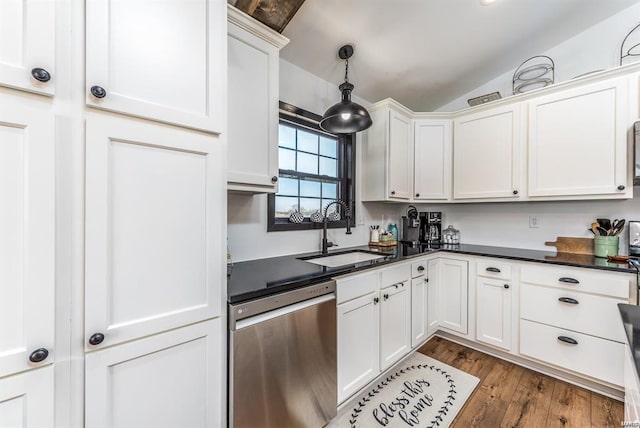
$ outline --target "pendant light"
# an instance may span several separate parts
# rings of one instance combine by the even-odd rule
[[[322,118],[319,125],[325,131],[335,134],[348,134],[362,131],[368,128],[372,125],[372,120],[368,112],[363,106],[351,101],[351,93],[355,86],[348,81],[348,60],[353,54],[355,48],[351,45],[344,45],[339,49],[338,54],[339,58],[345,60],[345,77],[344,81],[339,87],[342,94],[342,100],[336,104],[327,109]]]

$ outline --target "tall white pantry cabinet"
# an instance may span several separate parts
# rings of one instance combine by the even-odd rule
[[[224,0],[158,0],[151,2],[123,0],[3,0],[0,4],[0,253],[0,427],[152,427],[161,426],[220,427],[225,422],[225,328],[226,154],[227,5]]]

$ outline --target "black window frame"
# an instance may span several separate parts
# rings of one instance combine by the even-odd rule
[[[325,135],[330,135],[338,139],[338,173],[340,181],[338,198],[345,202],[350,209],[351,215],[350,225],[355,228],[355,174],[356,170],[355,159],[355,134],[330,134],[320,129],[319,124],[321,116],[280,101],[280,110],[279,123],[284,122],[291,125]],[[322,229],[324,224],[312,222],[307,216],[302,223],[295,223],[289,222],[288,218],[275,218],[275,193],[270,193],[267,199],[267,232],[292,231]],[[328,223],[328,228],[345,228],[348,223],[340,209],[341,220]],[[297,176],[301,178],[318,176],[297,172],[278,169],[278,177],[282,174],[292,176]]]

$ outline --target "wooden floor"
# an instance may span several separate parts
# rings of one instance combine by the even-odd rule
[[[456,428],[477,427],[489,428],[500,427],[598,427],[620,427],[623,420],[623,403],[505,361],[437,337],[420,347],[419,352],[478,377],[481,381],[451,426]]]

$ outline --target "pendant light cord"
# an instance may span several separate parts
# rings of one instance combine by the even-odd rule
[[[347,57],[345,60],[345,75],[344,82],[347,83],[348,83],[348,70],[349,62]]]

